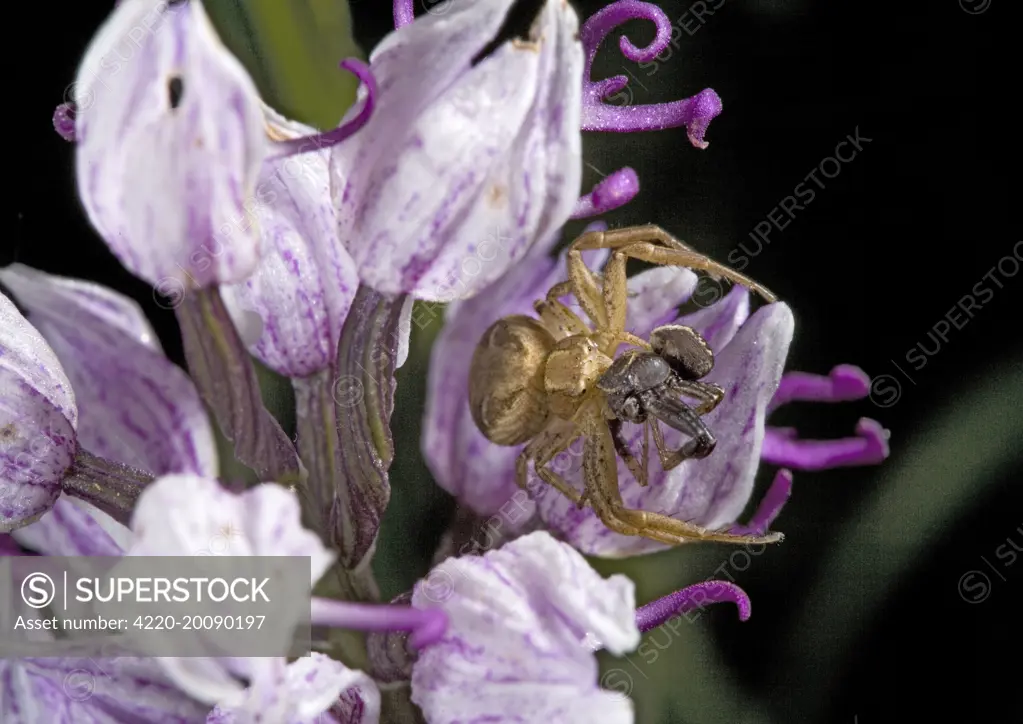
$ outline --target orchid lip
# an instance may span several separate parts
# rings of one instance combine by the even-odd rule
[[[637,626],[641,632],[646,632],[664,624],[669,619],[701,609],[710,604],[726,602],[731,602],[737,605],[741,622],[748,620],[751,614],[751,603],[747,594],[738,585],[722,581],[712,580],[698,583],[656,600],[637,609],[636,614]]]
[[[350,629],[376,632],[399,631],[410,632],[409,643],[417,650],[438,641],[444,636],[448,625],[447,615],[442,609],[432,608],[421,610],[408,606],[384,604],[359,604],[314,597],[311,602],[311,621],[315,624]]]
[[[321,150],[337,145],[346,140],[362,128],[369,120],[373,112],[378,91],[375,79],[369,66],[357,58],[348,58],[340,62],[340,67],[354,74],[366,88],[367,92],[360,109],[356,115],[332,130],[295,139],[275,140],[273,149],[270,153],[269,160]]]

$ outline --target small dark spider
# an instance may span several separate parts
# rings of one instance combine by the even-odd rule
[[[610,423],[616,449],[641,485],[647,485],[648,478],[646,469],[648,434],[652,431],[663,469],[670,470],[686,459],[707,457],[714,449],[717,440],[700,417],[719,405],[725,393],[716,385],[696,381],[712,371],[714,363],[713,353],[703,338],[691,328],[680,325],[665,325],[654,330],[649,339],[651,350],[631,349],[619,356],[597,382],[597,387],[605,393],[608,406],[617,419]],[[643,464],[638,466],[621,435],[621,421],[644,424],[644,441]],[[660,428],[650,416],[689,436],[689,440],[677,451],[668,451]],[[697,399],[700,403],[695,409],[681,400],[681,396]]]

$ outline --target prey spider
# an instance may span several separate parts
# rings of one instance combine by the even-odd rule
[[[750,288],[770,302],[776,297],[763,286],[681,243],[659,227],[651,225],[583,234],[571,244],[567,253],[568,280],[555,285],[534,307],[537,317],[515,314],[496,321],[481,337],[471,363],[469,383],[470,411],[479,430],[493,443],[506,446],[526,444],[516,463],[517,482],[526,488],[530,461],[539,477],[581,507],[588,504],[608,528],[624,535],[638,535],[672,545],[698,540],[740,543],[767,543],[782,540],[780,532],[753,537],[712,530],[662,514],[626,508],[619,491],[617,457],[621,457],[639,485],[648,485],[649,438],[652,434],[663,470],[670,470],[690,458],[704,458],[712,452],[717,441],[700,417],[715,408],[725,396],[720,386],[698,381],[713,369],[713,351],[695,330],[681,325],[658,326],[646,341],[626,330],[626,263],[628,258],[704,271]],[[583,493],[579,491],[548,465],[579,438],[583,438]],[[623,421],[644,425],[642,461],[633,455],[620,432]],[[602,277],[586,267],[580,252],[593,249],[611,249]],[[667,449],[659,421],[691,437],[678,450]],[[572,295],[591,322],[592,328],[560,299]],[[632,347],[616,357],[618,348],[624,344]],[[697,401],[694,408],[682,400],[683,396]]]

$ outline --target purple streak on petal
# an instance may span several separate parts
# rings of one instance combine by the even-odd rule
[[[878,422],[863,417],[857,424],[855,437],[824,441],[798,439],[792,430],[767,427],[762,450],[762,461],[800,470],[821,470],[839,467],[846,467],[879,464],[889,456],[888,433]]]
[[[276,142],[270,158],[280,158],[324,149],[338,144],[349,138],[364,126],[372,114],[377,94],[377,84],[369,66],[356,58],[349,58],[341,61],[340,66],[354,74],[367,89],[361,108],[356,115],[336,128],[326,132],[300,138]]]
[[[637,609],[636,614],[637,625],[641,632],[646,632],[661,625],[675,616],[682,615],[715,603],[732,602],[738,606],[740,620],[747,621],[751,614],[751,603],[746,593],[738,586],[728,582],[712,580],[693,585],[650,603]]]
[[[394,0],[393,7],[393,12],[395,28],[397,29],[413,22],[414,20],[413,0]]]
[[[639,180],[635,170],[630,167],[625,167],[613,173],[597,184],[590,193],[580,198],[571,218],[575,219],[586,218],[602,214],[620,207],[632,200],[639,193]]]
[[[357,630],[382,632],[389,631],[410,631],[409,643],[415,648],[420,649],[442,638],[448,626],[447,614],[440,608],[418,609],[409,606],[360,604],[313,597],[311,604],[311,619],[313,624]]]
[[[580,37],[587,54],[583,97],[582,130],[593,131],[628,132],[663,129],[686,126],[690,143],[700,149],[708,147],[703,138],[709,124],[722,110],[721,98],[711,89],[706,89],[692,98],[666,103],[634,106],[606,105],[604,100],[624,90],[628,83],[628,77],[620,75],[594,82],[590,78],[593,62],[601,43],[614,28],[630,20],[643,18],[656,24],[656,38],[647,46],[639,49],[625,36],[620,37],[619,46],[624,56],[634,62],[649,62],[667,47],[671,39],[672,24],[660,7],[635,0],[621,0],[606,7],[589,18],[581,29]]]
[[[76,108],[74,103],[70,102],[65,102],[56,107],[53,117],[53,124],[56,131],[63,139],[69,142],[75,142],[75,126]]]
[[[772,411],[791,401],[839,402],[857,400],[867,396],[870,388],[870,379],[861,368],[851,365],[838,365],[827,376],[823,376],[802,372],[791,372],[784,375],[767,411]]]
[[[746,525],[735,525],[728,532],[737,535],[750,535],[761,536],[765,534],[791,496],[793,477],[789,470],[781,469],[777,473],[770,487],[758,506],[757,510]]]

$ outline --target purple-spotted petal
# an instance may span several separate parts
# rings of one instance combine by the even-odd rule
[[[37,519],[51,507],[58,498],[63,477],[72,464],[77,447],[75,430],[78,424],[78,412],[72,387],[54,352],[35,328],[25,320],[10,299],[0,293],[0,534],[21,527]]]
[[[259,660],[259,667],[253,684],[246,690],[243,701],[237,706],[217,706],[206,720],[207,724],[246,724],[253,721],[278,722],[286,724],[378,724],[380,712],[380,694],[374,682],[363,672],[350,669],[322,654],[313,653],[288,664],[282,659]]]
[[[169,724],[196,724],[203,721],[208,708],[188,697],[168,682],[155,660],[133,657],[106,657],[102,658],[38,658],[0,661],[0,720],[14,724],[114,724],[118,722],[157,722]]]
[[[634,584],[621,574],[603,580],[577,551],[542,531],[519,538],[485,555],[446,559],[415,587],[412,602],[418,608],[440,607],[448,613],[451,625],[444,638],[421,652],[412,673],[412,700],[421,707],[430,724],[476,721],[497,723],[527,721],[632,723],[634,714],[628,697],[599,688],[597,663],[590,644],[595,638],[612,654],[620,655],[636,647],[641,639],[635,620]]]
[[[163,355],[156,336],[137,304],[123,295],[90,282],[49,275],[19,264],[0,270],[0,279],[12,292],[56,353],[74,388],[80,417],[78,440],[91,453],[160,475],[171,472],[191,472],[208,475],[217,474],[217,454],[211,426],[195,387],[186,374]]]
[[[255,273],[242,284],[223,286],[221,292],[230,314],[252,353],[273,370],[287,377],[305,377],[327,368],[336,356],[341,327],[350,308],[358,286],[358,275],[353,261],[337,236],[337,215],[332,203],[328,168],[329,149],[267,161],[263,166],[256,191],[256,203],[252,210],[261,238],[261,260]],[[316,132],[312,129],[268,114],[267,123],[276,137],[295,139]]]
[[[581,178],[579,116],[582,49],[575,37],[578,22],[569,4],[552,0],[545,5],[535,23],[532,42],[508,41],[473,66],[472,61],[501,26],[512,0],[456,1],[445,6],[447,12],[426,15],[386,37],[370,57],[381,95],[374,115],[360,132],[332,151],[332,186],[339,211],[340,235],[355,260],[362,281],[384,293],[409,292],[422,299],[445,301],[470,297],[495,280],[539,240],[545,239],[569,217],[577,200]]]
[[[777,303],[760,308],[739,330],[723,349],[716,350],[716,365],[705,381],[718,384],[725,390],[725,399],[703,419],[719,440],[713,454],[701,460],[688,460],[672,470],[664,473],[655,454],[650,457],[650,486],[641,488],[621,462],[618,469],[619,484],[625,506],[664,514],[713,529],[733,523],[750,498],[763,444],[767,406],[779,383],[794,328],[792,313],[786,305]],[[545,493],[538,501],[538,510],[545,523],[586,554],[613,557],[636,555],[664,549],[663,545],[638,536],[625,536],[609,531],[589,508],[579,509],[562,495]],[[635,455],[640,453],[640,426],[624,425],[624,434]],[[669,449],[677,448],[684,439],[680,433],[662,426]],[[575,463],[565,476],[579,485],[579,465]],[[701,323],[710,324],[715,320],[701,312]],[[734,318],[734,312],[725,307],[725,319]],[[684,324],[693,321],[690,317],[678,320]]]
[[[78,189],[89,218],[127,269],[169,295],[216,282],[240,282],[253,271],[258,260],[258,237],[247,213],[266,146],[262,111],[256,88],[239,62],[221,45],[200,2],[168,3],[163,0],[136,0],[119,4],[91,43],[80,66],[75,84]]]
[[[482,515],[490,515],[500,509],[518,489],[515,481],[514,462],[523,446],[508,447],[498,446],[488,441],[477,428],[470,414],[468,400],[468,376],[474,350],[484,332],[499,318],[513,314],[534,315],[533,302],[544,298],[551,286],[568,278],[563,255],[557,262],[547,254],[550,243],[534,249],[526,259],[514,266],[500,279],[475,298],[450,304],[447,308],[445,323],[433,346],[427,382],[427,398],[423,426],[422,452],[437,482],[462,503]],[[591,268],[599,268],[607,254],[586,255]]]

